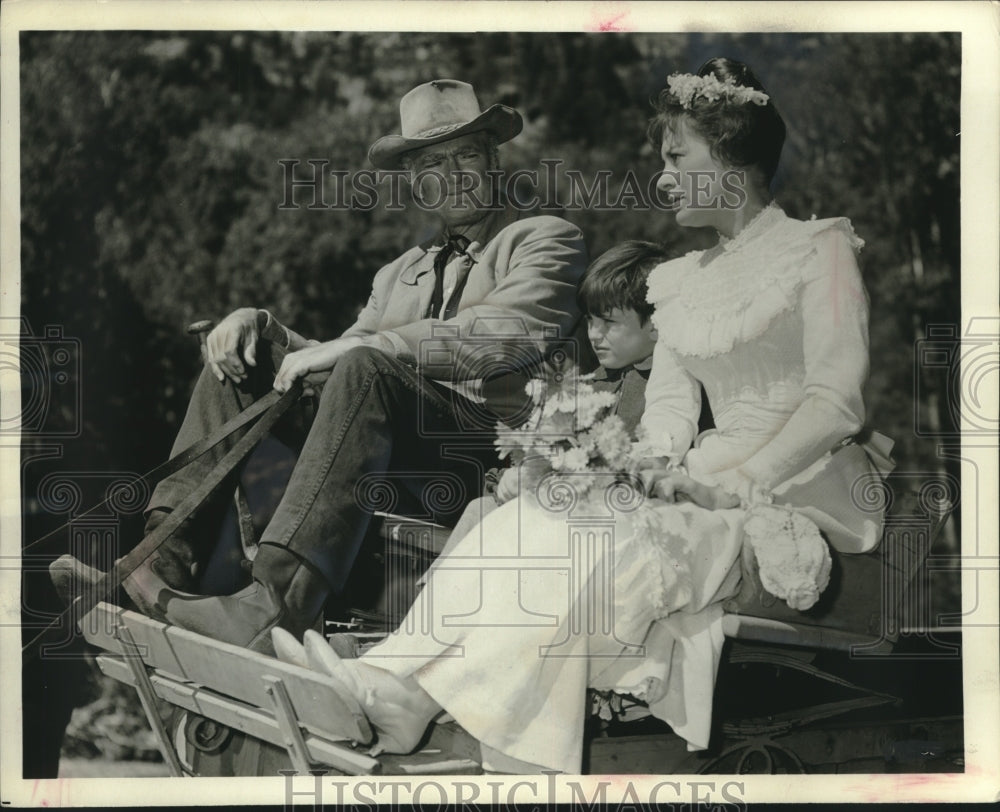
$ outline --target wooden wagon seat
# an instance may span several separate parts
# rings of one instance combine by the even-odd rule
[[[106,603],[100,603],[79,622],[86,641],[104,651],[96,659],[103,674],[135,687],[172,775],[217,774],[221,766],[240,774],[275,774],[276,769],[290,766],[304,773],[319,764],[349,775],[398,774],[475,774],[481,772],[479,746],[453,723],[435,726],[427,746],[414,755],[372,757],[361,744],[372,742],[372,731],[360,706],[345,699],[326,675],[190,632]],[[213,763],[211,742],[192,742],[191,727],[200,731],[200,739],[208,729],[224,743],[233,731],[248,738]],[[170,726],[163,722],[156,704],[162,699],[176,708]],[[270,762],[275,769],[260,771],[261,764]]]

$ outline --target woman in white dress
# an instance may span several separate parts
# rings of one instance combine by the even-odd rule
[[[792,550],[782,566],[805,568],[807,595],[781,595],[808,606],[829,570],[829,559],[810,562],[800,541],[803,516],[840,552],[871,551],[881,539],[881,514],[866,511],[850,490],[875,471],[862,446],[850,444],[866,420],[861,390],[868,372],[867,302],[855,257],[862,244],[846,219],[799,221],[787,217],[768,194],[784,138],[785,125],[756,76],[743,64],[715,58],[694,75],[673,75],[659,98],[649,132],[665,163],[658,192],[673,197],[680,226],[711,226],[720,234],[717,246],[669,261],[652,271],[648,289],[659,334],[642,423],[654,448],[645,476],[656,518],[654,534],[640,527],[630,512],[582,517],[547,510],[526,494],[492,512],[433,568],[423,591],[398,631],[357,660],[339,660],[313,636],[306,644],[313,665],[325,668],[370,718],[383,750],[406,753],[417,745],[430,721],[444,709],[486,747],[523,762],[569,773],[580,772],[587,687],[624,691],[644,699],[694,749],[708,747],[713,686],[722,644],[721,601],[735,593],[740,577],[740,556],[756,504],[788,505],[796,522],[757,526],[760,566],[771,548]],[[701,383],[707,393],[717,428],[696,439]],[[288,639],[276,636],[276,648],[294,659]]]

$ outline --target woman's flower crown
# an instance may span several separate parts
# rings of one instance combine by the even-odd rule
[[[728,76],[724,82],[713,75],[699,76],[692,74],[683,74],[675,73],[668,77],[667,83],[670,91],[679,101],[683,108],[691,109],[696,98],[700,96],[710,101],[715,101],[721,98],[740,104],[751,103],[761,106],[765,106],[770,98],[767,94],[756,89],[736,84],[735,80]]]

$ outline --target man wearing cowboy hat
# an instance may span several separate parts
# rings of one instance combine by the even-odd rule
[[[263,533],[253,567],[253,585],[229,597],[195,597],[197,562],[205,560],[205,545],[187,523],[123,582],[124,589],[141,610],[157,618],[235,644],[270,652],[270,629],[278,625],[298,636],[318,618],[329,593],[342,590],[367,529],[373,505],[364,503],[364,487],[376,480],[413,491],[452,497],[421,505],[436,520],[455,518],[480,489],[483,470],[497,462],[493,442],[497,415],[510,415],[511,395],[515,395],[514,411],[526,417],[523,370],[563,346],[580,319],[574,293],[587,261],[582,235],[574,225],[552,216],[529,217],[509,206],[475,205],[493,196],[465,193],[485,189],[496,164],[496,145],[517,136],[523,124],[518,112],[499,104],[482,112],[471,85],[453,80],[435,80],[412,89],[400,102],[401,134],[382,137],[370,148],[369,159],[378,169],[409,169],[415,196],[438,214],[443,228],[437,240],[412,248],[377,272],[369,300],[354,325],[332,342],[309,341],[280,324],[267,311],[244,307],[227,316],[207,337],[206,363],[174,446],[174,455],[211,432],[272,388],[284,391],[297,379],[321,388],[307,436],[296,435],[294,422],[283,418],[275,432],[302,449],[280,505]],[[192,491],[231,445],[231,441],[159,483],[147,509],[147,534]],[[225,510],[224,492],[201,509],[200,516]]]

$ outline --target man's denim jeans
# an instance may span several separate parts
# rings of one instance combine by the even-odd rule
[[[367,530],[373,509],[451,523],[480,491],[485,469],[496,463],[493,423],[482,409],[450,389],[422,378],[415,369],[378,350],[362,347],[350,350],[338,361],[316,398],[303,398],[277,425],[272,434],[300,453],[285,492],[260,541],[284,546],[313,565],[328,581],[334,593],[342,590]],[[285,351],[261,341],[258,347],[258,367],[247,367],[248,377],[242,384],[220,383],[206,367],[199,378],[171,454],[176,454],[221,425],[269,391]],[[175,507],[239,438],[237,433],[182,470],[163,480],[155,489],[147,510]],[[196,515],[192,528],[182,529],[183,535],[206,555],[205,544],[213,545],[217,528],[209,526],[227,504],[235,486],[236,472]]]

